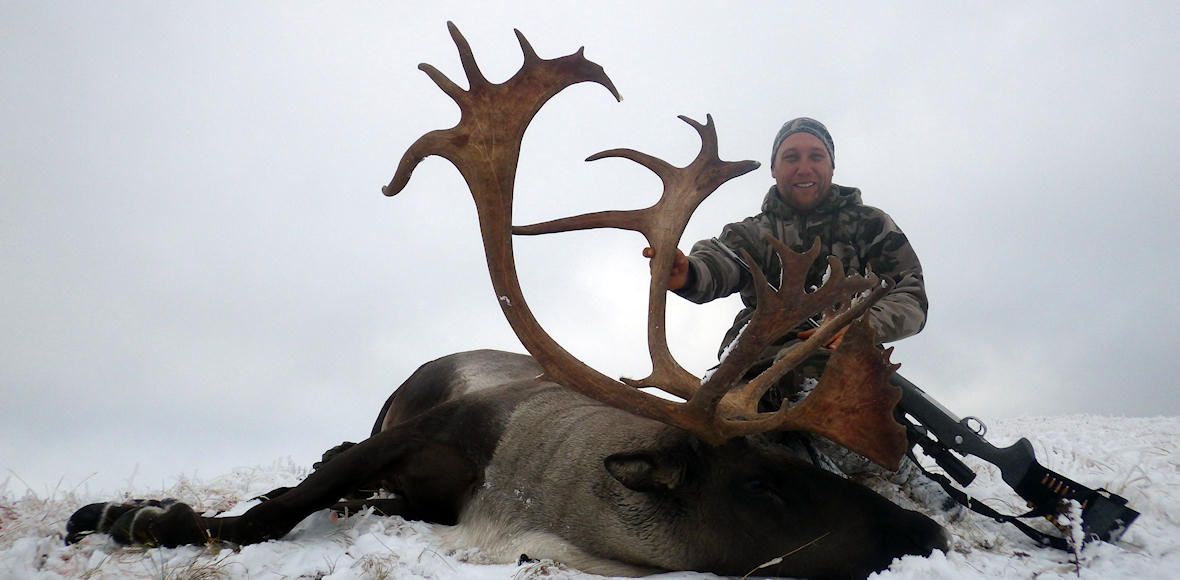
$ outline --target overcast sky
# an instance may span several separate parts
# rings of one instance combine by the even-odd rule
[[[696,133],[675,116],[715,117],[723,159],[758,159],[764,167],[723,186],[699,209],[681,248],[755,212],[768,185],[770,143],[781,122],[803,114],[825,121],[835,137],[837,183],[862,188],[865,202],[885,209],[909,236],[925,267],[931,309],[924,333],[896,344],[903,373],[959,414],[987,418],[1073,414],[1152,416],[1180,414],[1180,332],[1176,266],[1180,132],[1180,3],[1172,2],[927,3],[661,2],[418,3],[56,2],[0,3],[0,481],[10,489],[110,491],[168,485],[181,475],[210,476],[288,456],[307,466],[334,443],[365,437],[385,397],[420,364],[451,352],[488,347],[520,351],[490,288],[470,197],[456,170],[440,157],[426,160],[397,198],[380,195],[405,147],[428,130],[450,127],[459,119],[456,106],[416,66],[425,61],[465,84],[445,21],[458,24],[488,79],[501,83],[522,61],[512,28],[520,28],[543,58],[578,50],[604,67],[625,99],[619,104],[597,85],[578,85],[551,100],[527,132],[517,182],[517,224],[596,210],[648,206],[661,187],[651,172],[625,160],[582,161],[597,151],[627,146],[684,166],[700,148]],[[521,278],[534,311],[559,342],[610,375],[644,376],[648,370],[643,332],[647,265],[637,233],[596,231],[519,240]],[[689,370],[704,371],[738,307],[734,298],[699,307],[672,298],[669,326],[675,354]]]

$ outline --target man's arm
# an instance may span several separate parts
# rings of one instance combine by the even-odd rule
[[[870,323],[876,331],[878,342],[884,343],[895,341],[918,333],[924,326],[927,318],[928,302],[924,286],[922,267],[916,254],[905,235],[888,216],[882,213],[883,222],[877,234],[864,246],[868,249],[865,262],[876,274],[893,279],[894,287],[870,310]]]
[[[690,301],[700,304],[730,295],[740,290],[749,279],[749,274],[740,263],[714,243],[714,239],[697,241],[688,256],[688,273],[686,285],[677,290],[676,294]],[[730,224],[724,228],[719,238],[723,245],[735,251],[744,246],[748,252],[754,253],[748,242],[748,237],[739,231],[739,224]]]

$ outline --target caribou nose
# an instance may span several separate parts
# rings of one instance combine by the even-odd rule
[[[945,553],[949,551],[950,545],[950,534],[944,528],[940,528],[938,535],[938,543],[932,546]]]
[[[946,530],[934,520],[923,514],[907,510],[903,510],[892,518],[893,525],[884,531],[883,541],[892,558],[908,555],[928,556],[936,549],[945,552],[949,549],[949,536]]]

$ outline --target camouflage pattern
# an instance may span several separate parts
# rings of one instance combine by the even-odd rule
[[[781,265],[771,246],[763,240],[767,232],[799,252],[807,250],[818,236],[821,241],[820,257],[809,272],[806,283],[809,288],[820,285],[828,265],[822,256],[833,255],[840,259],[847,273],[863,273],[868,266],[876,274],[892,279],[896,286],[871,309],[870,319],[879,343],[891,342],[918,333],[925,324],[928,305],[920,262],[905,235],[884,211],[862,204],[860,190],[833,184],[825,198],[809,214],[802,214],[782,201],[774,185],[768,192],[758,215],[725,226],[719,239],[735,251],[745,248],[770,281],[777,282],[781,277]],[[755,300],[752,278],[743,268],[716,248],[706,239],[694,245],[689,255],[689,281],[677,294],[695,303],[703,303],[739,292],[745,307],[737,316],[721,345],[722,352],[752,316]]]

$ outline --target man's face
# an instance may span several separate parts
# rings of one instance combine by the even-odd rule
[[[827,193],[832,182],[834,167],[831,159],[822,141],[813,135],[801,132],[788,136],[779,146],[771,172],[783,202],[800,211],[808,211],[817,206]]]

